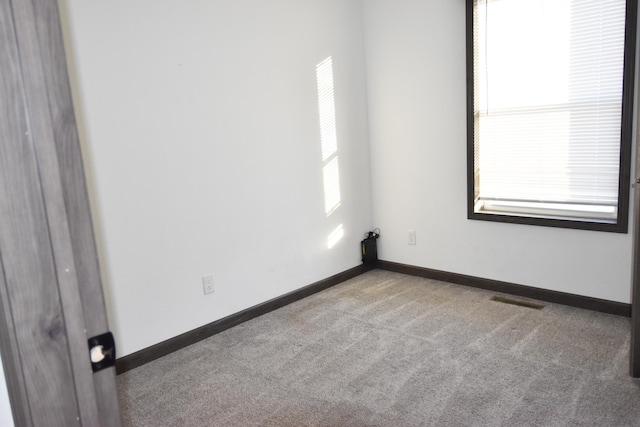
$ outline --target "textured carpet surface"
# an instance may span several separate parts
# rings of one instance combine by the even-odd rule
[[[628,377],[630,319],[547,303],[541,311],[490,300],[496,293],[378,270],[373,271],[229,330],[119,376],[118,385],[125,425],[136,426],[640,426],[640,383]]]

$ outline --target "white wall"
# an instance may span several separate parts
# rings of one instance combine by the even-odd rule
[[[360,264],[359,241],[372,224],[362,29],[360,0],[245,0],[131,1],[61,0],[61,5],[74,95],[89,182],[110,319],[121,357]],[[333,58],[341,200],[341,206],[329,217],[325,212],[316,66],[329,56]],[[203,296],[200,276],[214,274],[215,294]],[[329,250],[328,235],[342,224],[345,236]]]
[[[7,387],[1,357],[0,358],[0,427],[13,427],[14,425],[11,407],[9,399]]]
[[[368,86],[374,224],[382,229],[379,245],[380,259],[627,303],[630,299],[631,249],[630,235],[466,220],[466,131],[465,0],[368,0],[363,2]],[[417,231],[417,246],[407,246],[407,229]]]
[[[378,249],[381,259],[628,303],[630,290],[631,241],[629,235],[472,221],[466,220],[465,37],[464,0],[191,0],[183,2],[60,0],[75,100],[89,181],[110,320],[123,356],[360,264],[358,244],[363,232],[375,225],[383,230]],[[334,65],[341,203],[335,214],[325,215],[321,146],[315,66],[331,55]],[[207,297],[202,294],[201,275],[214,274],[216,293]],[[328,235],[341,224],[346,235],[329,250]],[[406,245],[409,229],[417,230],[417,246]]]

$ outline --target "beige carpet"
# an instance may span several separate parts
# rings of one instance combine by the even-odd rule
[[[117,377],[125,425],[145,426],[640,426],[640,383],[627,377],[630,319],[547,303],[539,310],[490,301],[496,293],[378,270],[374,270],[330,289],[246,323]]]

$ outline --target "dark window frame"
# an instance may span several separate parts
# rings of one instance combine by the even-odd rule
[[[543,218],[520,215],[506,215],[490,213],[480,213],[474,211],[475,197],[474,118],[474,69],[473,65],[474,57],[473,26],[474,0],[466,0],[466,35],[467,87],[467,179],[468,219],[543,226],[600,231],[622,233],[628,233],[631,174],[631,161],[633,134],[635,66],[637,19],[637,0],[626,0],[624,56],[620,150],[620,163],[618,185],[618,208],[616,223],[608,223],[586,220],[578,220],[555,218]]]

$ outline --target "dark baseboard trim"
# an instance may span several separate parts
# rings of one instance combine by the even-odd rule
[[[377,267],[380,269],[462,285],[529,298],[611,314],[626,317],[631,317],[631,305],[627,304],[572,294],[504,282],[420,267],[413,266],[387,261],[378,261]]]
[[[207,338],[237,325],[285,306],[362,274],[372,269],[370,266],[360,265],[325,279],[200,327],[116,360],[116,373],[120,374],[140,366]],[[462,285],[560,304],[626,317],[631,317],[631,305],[622,303],[516,284],[443,271],[380,260],[375,267],[380,269]]]
[[[364,273],[375,267],[360,265],[325,279],[231,315],[198,328],[169,339],[116,360],[116,373],[120,374],[140,366],[207,338],[239,324],[260,316],[324,290]]]

